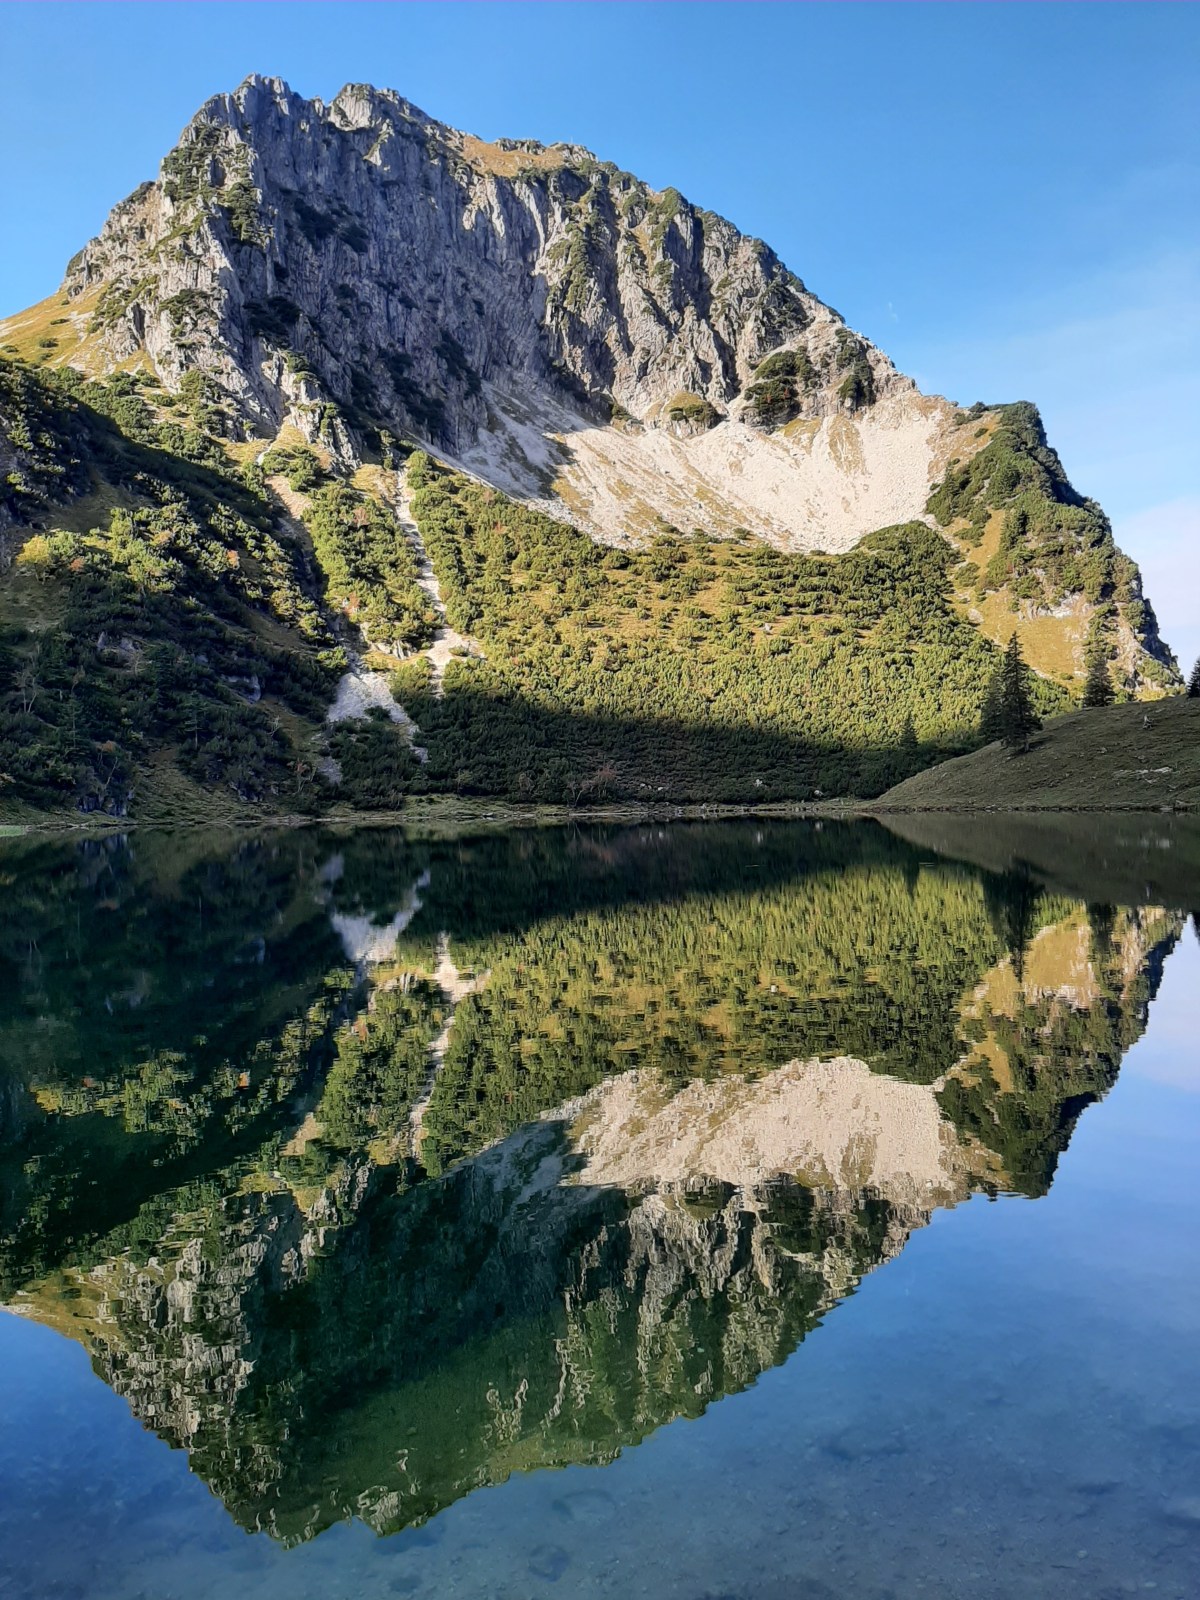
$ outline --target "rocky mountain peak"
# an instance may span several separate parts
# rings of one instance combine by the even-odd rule
[[[65,285],[70,300],[89,311],[89,341],[100,366],[144,360],[170,388],[196,369],[234,433],[274,433],[287,422],[349,460],[380,430],[417,436],[527,499],[558,492],[560,508],[608,538],[634,534],[648,520],[678,521],[685,509],[652,448],[629,448],[629,435],[658,431],[681,445],[724,428],[722,443],[697,470],[716,494],[718,525],[747,527],[779,542],[812,542],[811,517],[767,509],[803,461],[867,465],[854,442],[872,411],[927,438],[932,414],[887,358],[806,289],[766,246],[671,189],[660,192],[575,145],[507,139],[489,143],[436,122],[394,92],[347,84],[329,104],[295,95],[282,80],[255,76],[201,107],[151,182],[116,208],[99,236],[72,261]],[[635,489],[626,512],[598,504],[586,485],[596,440],[575,441],[613,423],[623,432]],[[853,518],[854,528],[824,530],[833,547],[916,508],[929,489],[925,449],[910,482]],[[748,455],[750,495],[724,493]],[[817,486],[816,516],[833,511],[836,497]],[[788,426],[800,429],[799,450],[778,436]]]

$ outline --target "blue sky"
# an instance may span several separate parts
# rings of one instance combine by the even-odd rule
[[[480,135],[577,141],[661,187],[670,184],[770,243],[794,271],[924,386],[962,401],[1034,399],[1074,482],[1110,512],[1120,541],[1140,562],[1168,639],[1189,665],[1200,645],[1200,7],[1171,4],[180,4],[0,5],[0,239],[0,315],[42,298],[56,287],[67,259],[100,226],[110,205],[150,175],[198,104],[255,70],[284,76],[299,92],[328,99],[348,80],[396,88],[431,114]]]

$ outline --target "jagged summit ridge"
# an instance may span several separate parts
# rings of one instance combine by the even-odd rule
[[[507,140],[492,145],[437,123],[395,93],[350,84],[328,105],[298,96],[279,80],[254,77],[200,109],[152,182],[123,202],[69,268],[65,288],[75,303],[93,302],[88,332],[102,366],[146,359],[169,386],[198,367],[237,426],[271,434],[288,422],[350,460],[372,428],[416,435],[522,498],[554,498],[557,510],[606,537],[638,536],[660,519],[690,529],[704,504],[717,532],[742,527],[783,543],[842,549],[871,528],[919,513],[940,463],[949,406],[925,398],[761,244],[671,190],[659,193],[578,146]]]

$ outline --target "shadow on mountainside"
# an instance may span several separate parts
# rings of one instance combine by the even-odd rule
[[[459,683],[441,699],[404,699],[420,729],[419,740],[428,750],[428,762],[420,768],[413,760],[394,791],[394,804],[406,793],[435,792],[575,806],[617,801],[647,804],[744,804],[811,801],[836,796],[873,797],[936,762],[958,753],[958,748],[870,742],[848,735],[844,742],[803,737],[766,726],[682,721],[651,715],[588,714],[547,706],[520,695],[483,694]],[[359,736],[371,742],[371,730]]]

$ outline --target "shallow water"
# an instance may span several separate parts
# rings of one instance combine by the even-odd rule
[[[1200,969],[1189,842],[1149,821],[1129,837],[1056,839],[1039,872],[1036,840],[998,860],[995,830],[954,830],[954,856],[865,825],[741,823],[514,833],[434,842],[388,832],[307,831],[251,838],[137,835],[101,843],[0,842],[8,916],[0,940],[0,1535],[0,1595],[89,1597],[362,1596],[948,1597],[1193,1595],[1200,1591],[1200,1283],[1195,1184],[1200,1115]],[[1156,903],[1127,904],[1131,882]]]

